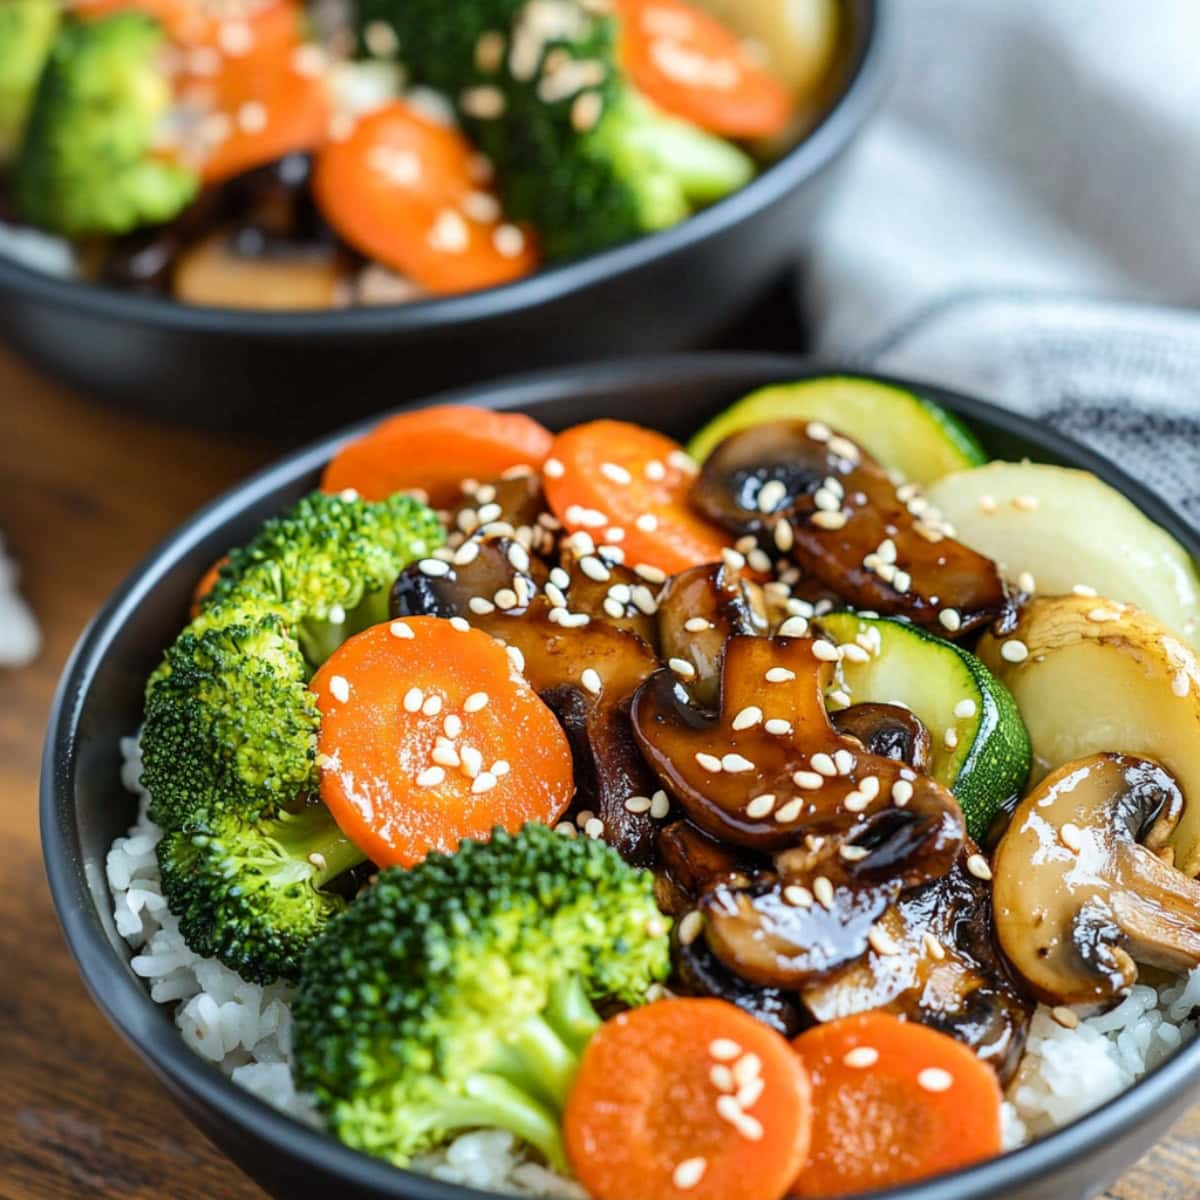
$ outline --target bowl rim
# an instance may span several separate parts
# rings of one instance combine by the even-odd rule
[[[577,260],[549,266],[510,284],[470,293],[397,304],[304,311],[257,311],[193,305],[51,275],[0,253],[0,288],[81,315],[101,316],[163,329],[216,335],[334,337],[388,333],[418,334],[434,329],[465,330],[521,310],[544,308],[568,296],[687,252],[769,208],[828,166],[859,132],[882,95],[886,79],[887,45],[895,19],[888,6],[876,0],[860,0],[853,59],[841,90],[815,126],[789,151],[736,192],[671,228],[642,236]]]
[[[40,813],[44,863],[56,912],[70,951],[98,1008],[163,1081],[305,1168],[327,1172],[384,1195],[411,1200],[501,1200],[500,1195],[438,1180],[370,1157],[282,1113],[234,1083],[188,1048],[163,1005],[159,1005],[88,915],[94,910],[75,825],[73,783],[78,765],[79,719],[83,701],[114,637],[151,591],[170,575],[186,552],[269,493],[316,471],[342,443],[362,433],[387,414],[377,414],[298,449],[221,494],[158,543],[120,584],[82,633],[64,669],[52,705],[41,770]],[[856,376],[917,390],[967,420],[980,419],[1050,455],[1097,474],[1200,558],[1200,530],[1107,458],[1050,428],[989,402],[916,379],[785,355],[733,353],[693,353],[628,359],[546,370],[432,396],[420,404],[467,403],[498,409],[532,406],[599,388],[616,392],[669,381],[683,386],[724,381],[747,388],[822,375]],[[901,1188],[861,1194],[863,1200],[987,1200],[1049,1172],[1080,1163],[1195,1088],[1200,1077],[1200,1038],[1196,1038],[1104,1105],[1040,1140],[980,1164]]]

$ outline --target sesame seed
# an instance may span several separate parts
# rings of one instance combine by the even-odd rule
[[[980,496],[977,501],[977,505],[981,512],[987,515],[994,514],[998,508],[997,502],[993,496],[985,494]]]
[[[598,672],[593,668],[586,668],[582,673],[580,678],[583,687],[593,695],[600,695],[603,690],[603,682]]]
[[[890,956],[900,953],[902,947],[881,925],[873,925],[868,932],[867,939],[872,948],[879,954],[883,956]]]
[[[621,604],[610,597],[606,597],[602,603],[602,607],[606,615],[615,620],[621,619],[625,614],[624,608]]]
[[[802,638],[808,635],[809,625],[807,618],[800,616],[789,616],[779,627],[778,636]]]
[[[1028,657],[1029,652],[1027,646],[1021,641],[1017,639],[1010,639],[1002,644],[1000,651],[1001,656],[1005,661],[1015,664],[1022,662]]]
[[[879,1059],[879,1053],[874,1047],[866,1046],[857,1046],[846,1053],[842,1060],[845,1066],[856,1069],[866,1069],[876,1064]]]
[[[611,481],[620,485],[629,485],[632,481],[631,473],[624,467],[618,464],[610,462],[603,462],[599,469],[601,474]]]
[[[970,874],[986,882],[992,879],[992,872],[986,859],[979,852],[969,856],[966,865]]]
[[[783,667],[774,667],[769,669],[765,672],[764,679],[769,683],[780,683],[792,681],[796,678],[795,672]]]
[[[823,422],[817,421],[812,421],[807,424],[805,432],[807,437],[814,442],[823,443],[828,442],[832,435],[832,431],[828,425]]]
[[[956,718],[963,719],[968,719],[976,716],[978,711],[976,701],[969,698],[965,698],[957,703],[953,711]]]
[[[599,121],[603,111],[604,102],[601,93],[594,91],[586,91],[579,94],[571,105],[570,116],[572,126],[578,133],[585,133],[594,128]]]
[[[1012,506],[1018,510],[1028,512],[1036,511],[1040,504],[1038,497],[1031,495],[1020,495],[1012,499]]]
[[[510,772],[511,767],[507,760],[502,759],[498,759],[492,764],[491,773],[498,778],[505,776]]]
[[[481,691],[470,694],[466,699],[463,705],[464,711],[470,714],[476,713],[486,707],[489,702],[489,694]]]
[[[506,110],[506,100],[503,92],[491,85],[478,85],[464,90],[459,97],[459,105],[467,115],[484,121],[500,117]]]
[[[1018,586],[1024,593],[1033,594],[1036,590],[1036,582],[1034,577],[1029,571],[1024,571],[1019,574],[1017,580]]]
[[[649,583],[660,584],[666,581],[666,572],[660,568],[647,564],[639,564],[634,566],[634,570],[637,575]]]
[[[858,447],[851,440],[836,434],[828,441],[828,447],[831,453],[854,464],[860,462],[860,453]]]
[[[841,498],[828,489],[823,487],[817,490],[813,496],[814,503],[819,512],[814,518],[821,513],[836,514],[840,512],[841,504]]]
[[[426,698],[421,708],[421,712],[427,716],[436,716],[441,710],[444,703],[440,695],[432,695]]]
[[[445,770],[440,766],[435,765],[427,768],[418,774],[416,781],[418,785],[422,787],[434,787],[440,785],[445,779]]]
[[[645,615],[654,615],[658,609],[658,604],[652,592],[644,585],[638,585],[633,588],[632,595],[632,600],[635,606]]]
[[[1097,623],[1104,623],[1112,621],[1119,620],[1121,615],[1119,611],[1107,608],[1098,607],[1091,610],[1087,613],[1087,619],[1092,622]]]
[[[229,20],[222,23],[217,30],[217,38],[219,49],[231,57],[239,57],[245,55],[254,47],[255,41],[254,33],[250,26],[242,21]]]
[[[738,1086],[743,1086],[762,1075],[762,1062],[759,1056],[753,1053],[747,1053],[740,1056],[735,1062],[733,1068],[733,1076]]]
[[[450,573],[450,565],[442,560],[434,558],[428,558],[420,561],[417,567],[420,573],[431,578],[444,577]]]
[[[1059,836],[1064,845],[1073,852],[1078,853],[1082,850],[1084,842],[1082,830],[1074,823],[1068,822],[1063,824],[1059,830]]]
[[[511,588],[505,587],[500,589],[494,594],[493,599],[496,606],[502,610],[509,610],[517,607],[518,603],[518,598],[515,591]]]
[[[783,482],[777,479],[771,479],[764,483],[759,491],[757,499],[757,506],[760,512],[766,514],[774,512],[787,498],[787,487]]]
[[[845,844],[839,848],[839,855],[844,861],[851,862],[856,862],[861,861],[867,857],[870,852],[864,847]]]
[[[789,905],[805,909],[811,908],[814,901],[812,893],[809,889],[801,885],[786,885],[783,890],[783,898]]]
[[[820,875],[814,880],[812,890],[815,898],[819,904],[827,910],[832,910],[835,895],[833,886],[830,880],[825,875]]]
[[[870,799],[859,790],[852,790],[843,797],[842,805],[845,810],[852,813],[858,813],[863,811],[870,805]]]
[[[767,720],[764,724],[764,728],[767,733],[777,736],[784,736],[792,733],[792,726],[790,722],[782,718],[773,718]]]
[[[849,707],[852,702],[850,695],[846,691],[839,689],[831,691],[828,695],[829,702],[845,707]]]
[[[693,617],[684,622],[684,627],[685,631],[692,633],[704,632],[714,627],[712,622],[702,617]]]
[[[1064,1005],[1053,1007],[1051,1013],[1052,1018],[1062,1027],[1070,1030],[1078,1027],[1080,1022],[1079,1017],[1075,1010]]]
[[[820,752],[813,755],[810,760],[811,768],[822,776],[830,778],[836,777],[839,773],[833,757],[827,753]]]
[[[651,807],[651,801],[649,797],[640,795],[635,795],[627,798],[624,803],[624,808],[631,813],[637,814],[648,813]]]
[[[236,114],[236,122],[241,130],[248,134],[255,134],[264,130],[268,122],[268,112],[266,108],[260,101],[250,100],[240,104]]]
[[[447,739],[439,739],[431,754],[432,761],[444,767],[459,767],[461,761],[457,752],[452,744]]]
[[[704,919],[702,914],[696,910],[691,910],[681,918],[677,927],[678,939],[682,945],[687,946],[694,942],[703,929]]]
[[[793,548],[795,539],[792,525],[786,520],[780,520],[775,526],[773,532],[773,540],[778,550],[783,553],[787,553]]]
[[[366,26],[363,32],[364,41],[370,54],[376,58],[391,58],[398,52],[399,42],[397,35],[391,25],[381,20],[372,20]]]
[[[748,552],[747,557],[747,562],[751,569],[761,574],[765,574],[770,572],[772,565],[770,557],[760,548],[756,547]]]
[[[698,1156],[683,1160],[675,1166],[672,1175],[673,1185],[680,1190],[689,1190],[697,1186],[703,1177],[707,1166],[707,1160],[703,1157]]]
[[[586,822],[583,827],[583,831],[586,836],[594,840],[600,839],[604,833],[604,824],[599,818],[591,817]]]
[[[470,631],[470,625],[465,619],[456,616],[450,618],[448,623],[455,631],[464,632]]]
[[[960,614],[955,608],[947,608],[940,610],[938,618],[943,627],[952,632],[956,632],[961,629],[962,623]]]
[[[611,572],[600,559],[594,556],[585,556],[579,563],[580,569],[584,575],[596,582],[608,582],[611,577]]]
[[[670,813],[670,802],[666,792],[660,789],[654,792],[651,798],[651,805],[650,814],[653,819],[658,820],[664,819]]]
[[[804,790],[818,790],[824,786],[824,778],[819,772],[799,770],[793,774],[792,781],[798,787]],[[832,759],[829,763],[832,767]]]
[[[704,770],[711,773],[720,773],[723,769],[723,764],[721,759],[714,755],[703,752],[696,752],[694,755],[695,760],[700,767]]]
[[[565,836],[572,837],[576,836],[578,831],[574,823],[568,820],[563,820],[554,826],[554,831]]]
[[[494,612],[496,607],[492,602],[483,597],[473,596],[468,601],[468,607],[471,612],[478,615],[486,615]]]
[[[1098,594],[1097,590],[1089,585],[1080,583],[1073,586],[1072,590],[1073,594],[1083,597],[1096,597]]]
[[[692,663],[684,659],[676,657],[673,657],[668,660],[668,665],[670,669],[682,678],[687,679],[695,678],[696,670]]]
[[[841,657],[848,660],[853,663],[857,663],[862,664],[870,661],[871,655],[867,650],[855,643],[847,643],[838,647]]]
[[[496,521],[502,516],[502,510],[499,504],[492,502],[486,502],[479,507],[477,515],[481,523],[486,524]]]
[[[736,1095],[736,1099],[743,1112],[753,1107],[761,1097],[765,1089],[765,1082],[760,1076],[748,1080],[739,1087]],[[748,1130],[742,1129],[743,1136],[749,1136]],[[755,1137],[750,1140],[757,1140]]]
[[[898,807],[904,808],[913,797],[913,786],[908,780],[898,779],[893,784],[891,790],[891,797],[894,804]]]
[[[833,755],[833,759],[838,775],[848,775],[853,769],[856,761],[854,755],[845,749],[838,749]]]
[[[950,728],[945,731],[943,738],[943,743],[945,748],[952,751],[957,748],[959,741],[958,733],[955,729]]]
[[[424,693],[418,687],[412,687],[406,693],[403,699],[403,707],[408,712],[414,714],[420,711],[424,701]]]
[[[894,575],[892,581],[892,586],[900,593],[907,593],[911,590],[912,582],[911,576],[907,571],[897,570]]]
[[[481,34],[475,45],[475,60],[477,68],[482,72],[490,74],[498,70],[502,63],[505,51],[505,40],[504,35],[497,31],[491,30]]]
[[[742,773],[756,770],[755,764],[740,754],[731,752],[722,756],[721,763],[723,770],[729,773]]]
[[[753,819],[758,819],[769,815],[775,804],[775,794],[765,793],[753,797],[746,806],[746,815]]]
[[[742,731],[753,727],[761,723],[763,716],[761,708],[752,705],[744,708],[735,715],[731,724],[734,731]]]
[[[497,778],[491,771],[480,771],[474,778],[470,789],[472,794],[482,794],[493,790],[497,785]]]
[[[468,565],[478,557],[480,546],[477,541],[470,541],[463,544],[455,553],[452,561],[454,565],[461,566]],[[464,510],[463,515],[470,510]]]
[[[802,800],[798,797],[791,800],[775,811],[774,818],[777,823],[785,824],[796,820],[801,814],[804,805]]]
[[[954,1084],[954,1078],[950,1073],[942,1068],[930,1067],[922,1070],[917,1077],[918,1085],[923,1089],[932,1093],[938,1093],[946,1091]]]
[[[653,513],[641,513],[635,520],[635,525],[637,529],[643,532],[650,533],[654,532],[658,527],[658,519]]]
[[[724,547],[721,552],[723,561],[730,570],[738,571],[745,567],[746,563],[745,556],[737,550],[728,547]]]
[[[389,625],[389,630],[392,635],[402,640],[407,640],[414,639],[415,635],[412,629],[405,623],[401,621],[394,621]]]
[[[716,1063],[711,1068],[709,1072],[709,1080],[718,1090],[724,1093],[732,1093],[737,1089],[732,1070],[726,1064]]]
[[[1184,698],[1188,696],[1190,689],[1190,678],[1188,673],[1185,669],[1181,669],[1175,673],[1172,679],[1171,689],[1174,695],[1180,698]]]
[[[565,467],[563,463],[556,458],[553,457],[546,459],[543,465],[543,472],[548,477],[557,479],[562,477],[565,473]]]

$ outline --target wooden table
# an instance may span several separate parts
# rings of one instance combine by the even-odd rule
[[[80,1200],[119,1196],[124,1200],[249,1200],[263,1194],[194,1131],[91,1004],[60,938],[42,873],[36,821],[37,782],[42,736],[55,683],[73,642],[102,599],[149,548],[197,506],[272,456],[277,448],[240,439],[175,430],[83,403],[0,351],[0,525],[24,570],[24,590],[43,624],[47,642],[39,660],[28,670],[0,674],[0,832],[7,849],[0,879],[0,1200]],[[1200,1114],[1197,1107],[1160,1146],[1112,1189],[1109,1200],[1194,1200],[1200,1193]]]

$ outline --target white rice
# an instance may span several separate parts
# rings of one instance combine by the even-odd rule
[[[148,983],[153,1000],[175,1006],[175,1021],[189,1047],[262,1100],[308,1124],[321,1124],[312,1102],[295,1088],[291,1063],[291,988],[277,984],[265,988],[247,983],[217,961],[199,958],[187,948],[161,894],[155,849],[162,832],[146,815],[148,796],[140,786],[141,760],[136,738],[122,739],[122,781],[139,799],[139,817],[126,836],[116,839],[106,861],[117,929],[134,950],[131,968]],[[1200,967],[1188,977],[1157,989],[1138,984],[1119,1007],[1066,1030],[1041,1006],[1035,1014],[1023,1062],[1009,1090],[1003,1113],[1005,1149],[1013,1149],[1080,1117],[1120,1093],[1197,1034],[1200,1023]],[[509,1133],[483,1129],[460,1136],[441,1151],[420,1157],[414,1168],[450,1182],[503,1193],[587,1200],[579,1185],[528,1159]]]

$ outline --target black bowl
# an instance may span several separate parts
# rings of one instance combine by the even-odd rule
[[[354,417],[452,386],[514,370],[604,357],[699,347],[721,332],[796,265],[846,149],[875,106],[883,84],[884,15],[876,0],[850,0],[844,84],[823,119],[796,147],[749,185],[677,227],[490,291],[410,305],[307,313],[254,313],[195,307],[46,276],[0,257],[0,332],[12,345],[80,388],[168,419],[214,427],[327,430]]]
[[[81,638],[60,685],[47,737],[40,799],[44,852],[53,898],[71,950],[97,1003],[200,1128],[268,1191],[287,1200],[394,1197],[410,1200],[496,1200],[481,1193],[390,1168],[281,1115],[234,1085],[185,1046],[166,1009],[155,1004],[128,966],[129,950],[114,930],[103,862],[110,844],[131,822],[136,805],[120,784],[118,740],[139,726],[143,681],[183,623],[193,583],[213,559],[316,484],[320,468],[352,429],[288,457],[211,504],[158,547],[114,595]],[[1081,1200],[1095,1195],[1155,1142],[1200,1088],[1200,1039],[1103,1108],[1035,1145],[955,1175],[889,1193],[889,1200]],[[553,429],[602,415],[644,422],[682,439],[725,405],[756,387],[817,373],[802,361],[780,357],[691,355],[615,363],[539,374],[457,394],[455,400],[527,412]],[[1009,458],[1022,456],[1089,469],[1121,491],[1195,555],[1200,555],[1200,534],[1137,482],[1096,454],[1005,410],[937,388],[919,389],[968,420],[991,452]]]

